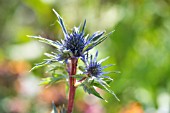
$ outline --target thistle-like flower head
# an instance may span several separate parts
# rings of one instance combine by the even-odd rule
[[[109,58],[107,57],[105,58],[100,60],[100,61],[97,62],[98,52],[99,51],[97,51],[94,57],[94,59],[92,55],[91,54],[90,59],[89,61],[88,56],[89,58],[88,53],[82,58],[83,61],[86,65],[85,72],[88,76],[93,77],[94,77],[100,78],[101,76],[101,78],[105,76],[102,75],[107,74],[111,72],[105,72],[102,70],[108,67],[113,65],[111,65],[111,64],[106,66],[102,66],[101,63]]]
[[[98,53],[97,51],[93,59],[93,55],[88,56],[88,53],[81,58],[83,62],[84,62],[86,66],[83,70],[84,70],[84,73],[83,74],[87,75],[86,79],[84,80],[84,78],[80,80],[81,84],[82,88],[83,86],[84,91],[90,93],[88,94],[92,94],[102,99],[103,99],[100,95],[96,90],[94,87],[94,86],[102,89],[110,93],[115,96],[116,99],[119,100],[118,98],[112,90],[108,89],[110,87],[109,84],[109,83],[113,81],[113,79],[108,76],[103,75],[106,74],[111,73],[109,72],[104,72],[103,70],[108,67],[111,66],[112,66],[112,64],[104,66],[101,65],[103,61],[107,60],[108,58],[107,56],[106,58],[99,60],[101,61],[97,61]],[[82,80],[83,80],[85,81],[83,83]]]
[[[99,44],[106,39],[109,34],[103,36],[103,33],[104,35],[105,31],[100,32],[100,31],[95,32],[92,36],[86,35],[86,37],[84,31],[86,24],[86,20],[85,20],[82,28],[80,31],[80,26],[78,27],[74,27],[71,33],[68,33],[62,18],[60,16],[57,12],[53,9],[54,12],[58,18],[58,21],[62,29],[64,36],[64,40],[58,41],[54,41],[44,38],[43,38],[40,36],[28,36],[30,37],[39,39],[40,41],[51,45],[57,48],[57,52],[55,55],[54,53],[50,54],[50,58],[52,56],[54,57],[52,59],[56,61],[61,61],[65,60],[65,61],[70,58],[78,58],[82,56],[86,53],[91,49]]]
[[[70,50],[74,57],[78,57],[82,55],[82,52],[84,48],[85,44],[84,34],[83,33],[79,33],[79,29],[75,27],[73,29],[73,33],[69,34],[70,35],[66,38],[65,39],[63,44],[63,48],[67,48],[65,49]]]

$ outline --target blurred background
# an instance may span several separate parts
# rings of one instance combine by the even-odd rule
[[[74,113],[170,113],[170,31],[170,0],[86,0],[4,0],[0,0],[0,113],[50,113],[52,100],[54,100],[56,106],[62,105],[67,103],[64,83],[57,84],[46,88],[38,85],[41,79],[49,75],[45,72],[43,68],[30,72],[29,71],[35,64],[41,62],[45,58],[43,54],[45,52],[56,51],[51,47],[41,43],[36,40],[26,37],[26,35],[39,35],[54,40],[58,40],[64,38],[59,24],[56,22],[57,18],[52,11],[53,7],[63,18],[68,30],[75,26],[79,26],[85,19],[87,20],[86,33],[91,35],[94,32],[100,30],[105,30],[108,32],[115,30],[115,32],[104,42],[95,48],[95,50],[99,49],[99,59],[109,56],[111,57],[102,65],[109,64],[115,64],[117,65],[106,69],[109,70],[116,70],[121,71],[121,74],[109,74],[115,80],[111,84],[111,88],[119,98],[121,102],[119,102],[111,95],[104,92],[101,92],[104,98],[108,100],[108,103],[85,93],[79,87],[76,94],[76,99]]]

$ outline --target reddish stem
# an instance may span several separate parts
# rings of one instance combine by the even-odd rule
[[[77,80],[73,77],[72,76],[76,74],[77,66],[77,60],[78,62],[77,58],[71,58],[70,61],[67,66],[68,66],[69,80],[69,98],[68,102],[67,113],[72,113],[74,103],[74,99],[76,90],[76,87],[74,85],[76,81]]]

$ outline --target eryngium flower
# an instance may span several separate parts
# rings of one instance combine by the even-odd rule
[[[118,97],[117,97],[113,91],[109,89],[109,83],[113,81],[113,79],[108,76],[103,75],[106,74],[111,73],[109,72],[104,72],[103,70],[108,67],[113,65],[111,65],[101,66],[102,62],[108,59],[108,57],[105,58],[100,60],[101,61],[97,61],[98,52],[96,52],[95,57],[94,55],[94,59],[92,55],[88,56],[88,53],[81,58],[84,63],[85,63],[86,67],[81,70],[83,70],[83,74],[81,75],[86,75],[88,76],[84,77],[81,79],[79,81],[85,92],[89,92],[87,93],[92,94],[102,99],[103,99],[100,95],[96,90],[95,87],[97,87],[106,91],[115,96],[115,98],[119,101]]]
[[[70,58],[80,57],[84,55],[84,53],[88,52],[91,49],[102,42],[103,41],[104,41],[111,32],[110,33],[103,36],[103,33],[104,35],[105,31],[100,32],[100,31],[95,32],[92,36],[86,35],[86,37],[84,31],[86,24],[86,20],[85,20],[83,25],[82,30],[80,30],[80,26],[78,27],[74,27],[71,33],[68,33],[62,18],[60,16],[57,12],[53,9],[54,12],[58,18],[58,21],[62,29],[64,36],[64,40],[61,40],[61,42],[57,41],[53,41],[42,37],[40,36],[28,36],[30,37],[38,39],[42,42],[49,44],[57,48],[57,53],[52,53],[50,56],[48,53],[48,56],[52,57],[53,60],[58,61],[66,60]]]
[[[90,77],[95,77],[99,78],[102,77],[100,78],[104,77],[104,78],[108,76],[102,76],[105,74],[111,73],[109,72],[103,72],[103,68],[104,69],[108,67],[113,65],[112,64],[105,66],[101,66],[101,63],[109,58],[107,57],[105,58],[100,60],[100,61],[97,62],[98,52],[99,51],[97,51],[94,57],[94,59],[92,55],[90,56],[90,60],[88,60],[88,52],[83,58],[82,56],[82,60],[86,65],[85,72],[84,73],[88,75]]]

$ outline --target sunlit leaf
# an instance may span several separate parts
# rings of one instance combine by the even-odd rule
[[[54,41],[44,38],[40,36],[31,36],[27,35],[28,37],[37,39],[41,42],[48,44],[57,48],[60,48],[60,44],[61,46],[60,42],[56,41]]]
[[[75,78],[80,78],[87,77],[87,75],[85,74],[78,74],[71,76]]]
[[[53,9],[54,12],[58,18],[58,21],[61,27],[65,37],[69,36],[68,35],[65,25],[62,18],[60,16],[57,12]]]
[[[78,68],[80,71],[85,72],[85,68],[82,66],[78,66]]]
[[[41,67],[46,66],[46,65],[52,63],[50,62],[52,61],[49,60],[45,61],[41,63],[36,64],[30,71],[32,71]]]
[[[104,58],[97,62],[100,64],[108,59],[110,57],[105,57],[107,58]]]
[[[97,87],[106,91],[111,94],[119,101],[121,101],[119,99],[113,91],[107,88],[107,83],[103,81],[97,81],[96,83],[95,81],[93,85]]]
[[[67,78],[63,75],[57,74],[55,76],[43,78],[39,85],[49,85],[53,84],[62,80],[65,80]]]
[[[60,70],[65,71],[66,71],[66,68],[62,66],[54,65],[50,66],[50,69],[47,70],[47,72],[50,72],[58,70],[62,71]]]
[[[90,37],[89,37],[87,41],[91,42],[89,41],[95,41],[102,36],[105,32],[105,31],[102,32],[98,31],[96,32]]]
[[[104,100],[102,96],[101,98],[101,95],[96,91],[94,87],[86,84],[84,84],[82,85],[85,92],[88,92],[88,94],[92,94],[97,97],[106,101],[105,98]]]

